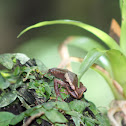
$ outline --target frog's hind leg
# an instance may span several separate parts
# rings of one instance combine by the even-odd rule
[[[65,87],[66,83],[61,80],[57,79],[54,79],[54,87],[56,95],[56,102],[58,97],[59,97],[63,100],[61,101],[64,101],[60,94],[60,92],[58,86],[58,85],[62,85],[60,86]]]

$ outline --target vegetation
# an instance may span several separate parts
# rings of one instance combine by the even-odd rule
[[[1,83],[0,84],[1,93],[0,100],[0,106],[2,111],[4,110],[8,111],[6,106],[12,107],[16,104],[23,104],[23,111],[19,112],[17,116],[9,112],[0,112],[1,121],[0,122],[2,126],[6,121],[6,125],[15,125],[21,122],[24,125],[29,125],[36,117],[35,123],[41,124],[43,123],[57,125],[73,125],[80,126],[78,125],[94,126],[98,125],[100,126],[105,125],[109,126],[110,124],[98,110],[93,103],[83,98],[79,100],[74,99],[70,96],[62,93],[62,96],[65,101],[66,102],[62,102],[60,98],[55,102],[56,97],[54,92],[53,79],[55,78],[47,74],[47,68],[40,61],[36,60],[32,60],[23,54],[5,54],[0,56],[0,63],[8,69],[1,71],[0,78]],[[118,44],[114,36],[111,37],[100,29],[94,27],[78,21],[70,20],[64,20],[46,21],[38,23],[27,28],[20,33],[18,37],[19,37],[26,32],[31,29],[40,27],[48,25],[59,24],[63,24],[74,25],[84,29],[92,33],[100,39],[104,44],[101,44],[95,40],[89,38],[88,40],[84,40],[83,37],[74,37],[68,41],[65,47],[69,49],[69,45],[80,49],[87,53],[82,62],[78,71],[78,88],[80,83],[79,83],[82,77],[89,68],[91,68],[103,77],[107,82],[115,98],[117,106],[112,106],[108,112],[108,116],[110,120],[113,125],[121,126],[126,124],[125,116],[125,109],[126,101],[125,103],[126,95],[126,80],[125,76],[126,68],[126,40],[125,36],[126,32],[126,0],[120,0],[120,7],[122,19],[121,22],[121,35],[119,36],[115,35],[120,39]],[[116,116],[121,117],[117,122]],[[62,59],[65,60],[70,60],[71,57],[66,57],[69,59]],[[8,119],[3,118],[1,117],[8,116]],[[79,62],[82,59],[77,58]],[[65,89],[61,88],[62,91]],[[113,113],[110,112],[112,109]],[[123,114],[119,114],[119,112]]]
[[[26,32],[31,29],[41,27],[47,25],[59,24],[63,24],[74,25],[82,28],[92,33],[100,39],[101,39],[105,46],[97,43],[97,45],[95,48],[91,45],[93,42],[88,44],[88,48],[90,49],[85,49],[84,46],[85,46],[85,42],[82,38],[82,40],[79,39],[81,38],[73,38],[77,40],[75,42],[72,38],[73,43],[69,43],[69,45],[72,45],[82,49],[85,51],[88,51],[87,55],[85,56],[84,60],[81,65],[80,68],[78,75],[79,77],[79,82],[83,75],[96,61],[96,60],[100,62],[98,63],[96,63],[105,69],[106,69],[111,77],[112,78],[107,78],[105,74],[106,73],[101,72],[93,67],[95,71],[96,70],[99,73],[107,80],[110,87],[115,97],[115,99],[125,99],[126,93],[126,89],[125,91],[126,85],[125,86],[126,80],[125,76],[126,66],[126,59],[125,55],[126,55],[125,51],[126,46],[125,35],[126,21],[126,1],[124,0],[120,0],[120,5],[122,18],[121,27],[121,34],[119,44],[111,37],[107,34],[99,29],[94,27],[78,21],[68,20],[63,20],[47,21],[41,22],[31,26],[27,28],[20,33],[18,37],[19,37]],[[117,88],[113,86],[113,81],[111,80],[115,80],[122,89],[117,89]],[[103,56],[103,58],[98,58],[101,56]],[[96,43],[95,39],[94,42],[94,43]],[[80,40],[81,42],[77,42]],[[104,57],[104,61],[103,59]]]
[[[89,125],[93,126],[96,125],[103,126],[104,124],[109,125],[108,121],[100,112],[95,106],[92,102],[86,100],[83,95],[82,100],[78,100],[74,99],[68,94],[63,93],[61,94],[65,102],[60,99],[56,100],[53,81],[54,77],[49,74],[48,75],[47,69],[43,63],[42,63],[38,60],[33,59],[29,59],[26,55],[17,53],[19,54],[4,54],[0,56],[0,63],[6,67],[6,69],[0,71],[0,87],[1,91],[0,100],[0,126],[17,125],[15,124],[19,125],[28,126],[33,121],[32,125],[53,125],[57,126],[74,125],[78,126],[83,125]],[[61,88],[62,93],[63,92],[65,88]]]

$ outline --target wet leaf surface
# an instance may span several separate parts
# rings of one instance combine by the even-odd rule
[[[64,115],[56,110],[48,110],[50,111],[46,111],[45,114],[46,116],[51,122],[56,123],[56,122],[61,123],[65,123],[69,121],[64,117]]]
[[[1,64],[8,69],[12,69],[13,65],[13,63],[12,59],[13,55],[11,54],[1,54],[0,57],[0,64]]]
[[[7,89],[5,88],[9,87],[10,84],[9,81],[5,80],[1,74],[0,75],[0,89]]]
[[[1,98],[0,96],[0,108],[3,107],[7,106],[8,105],[14,101],[16,100],[17,96],[17,94],[13,92],[7,92],[9,93],[5,93]]]
[[[55,101],[56,98],[54,88],[54,83],[53,81],[54,77],[47,73],[47,69],[45,74],[43,73],[47,68],[42,64],[44,63],[38,63],[40,67],[38,67],[35,59],[31,60],[27,60],[29,59],[24,55],[18,54],[19,56],[18,60],[14,57],[13,61],[14,65],[12,69],[10,70],[6,70],[6,72],[2,72],[0,80],[3,84],[7,81],[11,84],[5,87],[7,88],[2,90],[2,94],[0,96],[0,105],[2,112],[3,110],[7,111],[9,108],[13,108],[12,109],[8,115],[8,117],[10,113],[14,111],[15,107],[15,102],[17,102],[16,104],[20,106],[19,107],[18,109],[21,110],[18,114],[19,115],[15,115],[7,121],[7,124],[16,125],[16,124],[20,124],[21,125],[27,121],[26,119],[34,118],[34,119],[33,123],[38,125],[42,124],[46,124],[50,126],[51,124],[59,126],[64,126],[68,124],[73,125],[77,125],[79,126],[80,124],[85,125],[87,122],[97,124],[97,121],[93,115],[96,115],[96,108],[94,105],[87,101],[83,98],[79,100],[77,100],[73,98],[69,98],[69,95],[65,94],[65,101],[67,101],[68,102],[60,101]],[[37,115],[42,112],[43,112],[43,116],[42,114],[41,117],[35,116]],[[89,118],[86,123],[85,117]],[[60,91],[65,91],[62,87]],[[40,69],[44,69],[44,71],[40,71]],[[23,57],[27,59],[23,60]],[[24,109],[20,109],[21,106]],[[17,103],[20,101],[20,104]],[[92,113],[89,112],[91,111]],[[98,119],[101,120],[103,119]],[[91,121],[94,120],[96,121]]]
[[[15,115],[11,113],[7,112],[0,112],[0,126],[8,126],[10,123],[13,117],[14,119]]]

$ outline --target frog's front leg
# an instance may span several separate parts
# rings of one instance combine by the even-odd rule
[[[63,101],[63,99],[60,94],[60,92],[58,87],[59,83],[62,87],[66,87],[67,83],[66,83],[61,80],[55,78],[54,81],[54,87],[56,95],[56,101],[59,96]]]

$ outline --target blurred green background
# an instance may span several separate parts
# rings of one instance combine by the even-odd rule
[[[35,37],[48,35],[49,36],[53,36],[54,38],[61,35],[62,37],[66,37],[70,35],[90,35],[90,34],[83,30],[79,28],[71,26],[55,26],[43,27],[43,30],[40,28],[36,30],[33,30],[26,34],[18,40],[16,37],[19,33],[21,31],[28,26],[29,26],[38,22],[47,20],[64,19],[70,19],[82,21],[86,23],[94,26],[99,28],[108,33],[110,24],[112,18],[115,18],[120,24],[120,16],[119,1],[117,0],[52,0],[54,1],[46,0],[35,0],[37,1],[31,0],[12,0],[14,1],[6,0],[0,0],[0,53],[11,52],[17,47],[28,40],[32,39]]]
[[[7,0],[0,0],[0,53],[17,52],[26,53],[29,57],[33,58],[37,58],[44,62],[47,67],[57,67],[60,62],[60,57],[58,53],[58,48],[61,43],[69,36],[86,36],[91,37],[95,39],[100,42],[102,42],[94,36],[92,34],[77,27],[68,25],[58,25],[48,26],[32,30],[26,33],[18,39],[16,38],[19,33],[24,29],[29,26],[39,22],[48,20],[67,19],[78,20],[96,27],[108,33],[109,33],[109,29],[112,18],[115,18],[120,25],[120,16],[119,1],[117,0],[61,0],[55,0],[51,1],[47,0],[46,1],[42,0],[38,0],[34,1],[30,0],[18,0],[20,1],[15,0],[11,1]],[[87,99],[91,100],[98,106],[103,108],[109,105],[110,101],[114,99],[113,95],[109,87],[106,82],[99,74],[92,70],[88,70],[82,79],[82,82],[87,86],[88,90],[85,94]],[[77,73],[77,71],[79,64],[73,63],[73,71]]]

